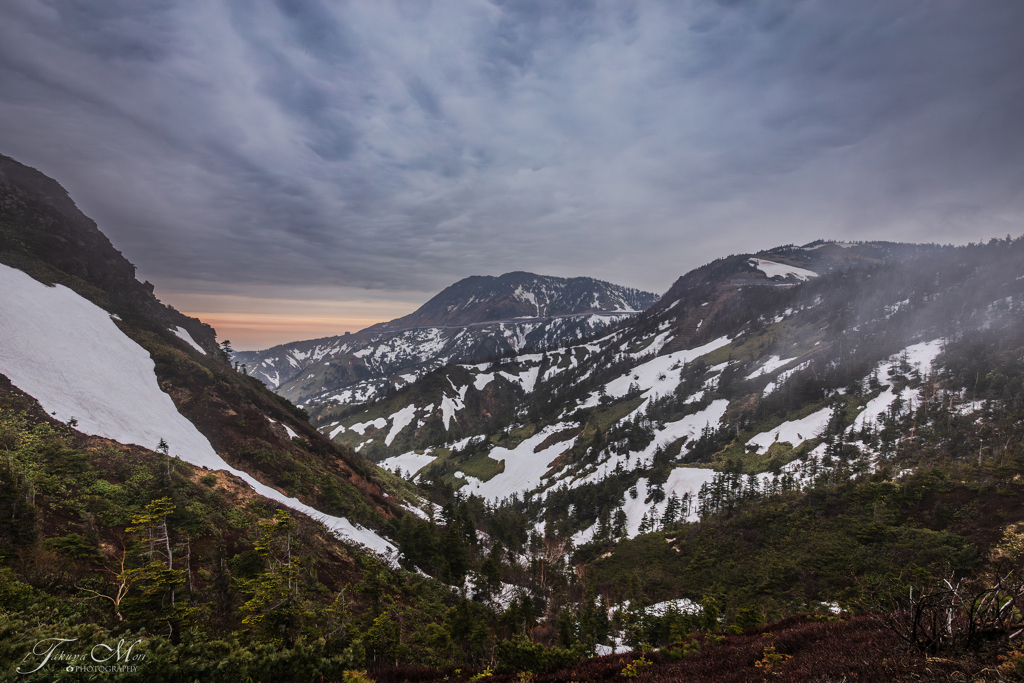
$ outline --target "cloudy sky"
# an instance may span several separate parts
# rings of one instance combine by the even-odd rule
[[[1024,2],[1017,0],[759,0],[606,2],[243,0],[4,0],[0,5],[0,151],[57,178],[167,302],[207,320],[241,349],[341,332],[402,315],[461,277],[521,270],[561,276],[587,275],[661,293],[684,271],[720,256],[820,238],[961,242],[1024,232]]]

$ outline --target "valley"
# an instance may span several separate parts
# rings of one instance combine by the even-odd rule
[[[973,639],[974,617],[936,596],[950,621],[933,643],[905,638],[897,622],[920,594],[955,578],[960,595],[996,595],[1013,615],[1024,609],[1019,540],[1024,517],[1024,239],[1008,237],[960,246],[821,241],[729,255],[685,273],[661,296],[586,277],[558,278],[521,272],[459,280],[407,316],[351,334],[285,344],[262,351],[231,351],[209,326],[166,305],[54,179],[0,156],[0,559],[0,650],[7,677],[29,656],[25,645],[47,638],[139,639],[148,662],[122,680],[470,680],[618,680],[639,666],[666,680],[742,660],[743,680],[763,680],[762,667],[778,665],[779,680],[801,680],[805,661],[832,675],[859,667],[864,680],[911,680],[941,651],[948,675],[976,675],[996,655]],[[877,661],[837,654],[842,634],[858,634]],[[1020,619],[999,621],[1000,639]],[[1003,643],[1003,658],[1024,657]],[[794,659],[770,660],[774,647]]]

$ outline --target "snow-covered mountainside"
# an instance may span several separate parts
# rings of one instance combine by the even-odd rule
[[[246,365],[244,370],[316,416],[327,403],[358,404],[405,385],[439,367],[458,362],[474,362],[511,353],[561,347],[569,342],[591,337],[600,330],[646,309],[658,299],[654,294],[583,277],[567,279],[515,272],[496,277],[470,277],[453,284],[408,316],[374,326],[354,334],[282,345],[264,351],[235,353],[234,362]]]
[[[0,342],[0,371],[15,387],[32,397],[48,414],[83,433],[153,450],[165,442],[171,455],[200,467],[227,472],[250,485],[256,493],[320,520],[341,535],[382,552],[395,549],[385,538],[351,521],[380,526],[403,511],[398,503],[389,500],[372,473],[310,428],[303,413],[250,378],[234,372],[217,348],[213,329],[160,303],[153,295],[152,286],[135,281],[133,267],[77,208],[57,182],[8,158],[0,157]],[[316,488],[294,475],[295,470],[317,479]]]
[[[348,538],[381,552],[394,551],[394,546],[370,530],[355,526],[343,517],[329,516],[256,480],[246,472],[229,466],[191,422],[179,413],[169,395],[160,389],[150,354],[120,331],[110,314],[64,286],[48,287],[18,270],[0,264],[0,289],[5,293],[0,309],[0,371],[16,386],[37,399],[43,408],[62,421],[74,421],[78,430],[124,443],[156,449],[161,441],[168,442],[170,455],[207,469],[227,471],[247,482],[257,493],[322,521],[330,528]]]
[[[892,454],[899,430],[927,402],[940,400],[969,412],[980,409],[963,392],[937,382],[966,335],[1020,324],[1024,308],[1024,240],[999,241],[961,248],[875,243],[855,244],[817,243],[725,258],[686,274],[650,309],[601,338],[540,353],[511,355],[491,363],[450,365],[423,376],[393,395],[356,410],[340,405],[322,411],[315,423],[324,434],[416,482],[443,481],[491,502],[527,509],[537,523],[553,519],[580,544],[600,537],[636,535],[676,519],[695,519],[739,497],[800,488],[821,478],[873,471]]]

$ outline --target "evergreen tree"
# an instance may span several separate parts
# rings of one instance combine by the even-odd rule
[[[263,625],[269,633],[282,634],[289,643],[301,626],[301,611],[298,574],[300,562],[293,556],[292,539],[295,523],[288,511],[278,510],[271,521],[259,522],[260,534],[254,548],[257,554],[265,562],[265,569],[257,578],[242,582],[241,591],[251,597],[240,609],[249,615],[243,619],[243,623],[251,627]]]
[[[612,535],[616,538],[621,538],[626,536],[627,532],[626,526],[628,519],[624,510],[621,507],[615,510],[612,526]]]
[[[669,528],[673,526],[679,517],[680,509],[680,502],[678,497],[674,491],[669,498],[662,519],[662,524],[663,528]]]

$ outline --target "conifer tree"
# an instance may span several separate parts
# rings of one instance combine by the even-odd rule
[[[296,523],[287,511],[277,510],[272,521],[259,521],[260,533],[253,550],[264,560],[266,568],[257,578],[241,582],[240,589],[251,597],[240,609],[247,614],[242,623],[254,627],[259,626],[269,620],[269,625],[277,627],[271,632],[284,633],[288,639],[298,626],[300,615],[298,570],[300,565],[298,558],[293,557],[292,537]]]
[[[620,538],[626,536],[627,532],[626,526],[628,518],[624,510],[620,507],[615,511],[612,526],[612,535],[616,538]]]
[[[651,531],[652,524],[648,512],[645,512],[641,520],[638,530],[638,534],[645,534]]]
[[[167,624],[169,637],[174,631],[174,624],[187,620],[194,610],[176,604],[177,588],[187,583],[186,570],[176,569],[174,551],[168,519],[176,508],[170,497],[164,497],[148,504],[142,513],[132,518],[132,527],[127,528],[126,532],[135,536],[142,545],[141,555],[147,560],[147,565],[123,573],[118,577],[141,586],[142,597],[151,601],[159,600],[158,614]]]
[[[680,502],[678,497],[674,491],[669,498],[662,519],[662,524],[663,528],[669,528],[674,525],[678,518],[680,510]]]

